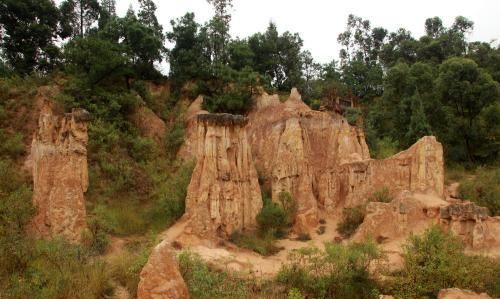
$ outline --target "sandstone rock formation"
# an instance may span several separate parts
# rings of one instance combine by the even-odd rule
[[[463,240],[467,248],[496,256],[500,255],[500,217],[489,217],[487,209],[468,202],[451,203],[432,195],[404,192],[390,203],[372,202],[367,204],[365,218],[353,237],[354,240],[362,240],[372,236],[380,243],[395,241],[405,241],[410,234],[420,234],[433,225],[439,225],[446,231],[452,232]]]
[[[35,235],[42,238],[61,237],[70,242],[76,243],[80,241],[81,234],[86,225],[86,215],[84,194],[88,186],[87,151],[88,136],[86,123],[89,119],[89,113],[82,109],[75,109],[70,113],[59,116],[53,114],[51,105],[47,102],[40,114],[38,128],[33,137],[31,149],[31,156],[33,167],[33,199],[37,212],[32,221],[30,229]]]
[[[481,207],[469,202],[457,202],[441,209],[440,218],[441,216],[441,225],[445,230],[450,231],[462,238],[462,239],[467,246],[473,249],[500,249],[500,217],[489,217],[487,208]]]
[[[444,198],[444,166],[442,145],[432,136],[427,136],[422,138],[409,149],[383,160],[366,160],[343,164],[337,168],[333,168],[326,178],[327,183],[325,201],[336,200],[344,206],[351,207],[365,203],[368,196],[379,189],[386,188],[396,194],[402,191],[418,192],[436,196],[440,198]]]
[[[441,208],[445,207],[449,204],[442,199],[436,196],[420,194],[413,194],[409,192],[404,192],[392,201],[388,203],[378,202],[371,202],[367,204],[365,218],[353,237],[354,240],[363,240],[371,236],[380,243],[398,240],[404,240],[411,234],[418,234],[423,232],[432,225],[440,223],[440,214]]]
[[[262,200],[256,171],[253,162],[250,146],[247,140],[246,125],[248,121],[246,117],[227,114],[198,114],[197,119],[197,135],[196,140],[197,152],[196,156],[197,162],[188,188],[186,200],[186,217],[190,219],[190,228],[196,233],[201,235],[226,237],[236,230],[243,230],[254,227],[256,223],[255,217],[262,208]]]
[[[170,251],[166,242],[163,242],[157,245],[140,274],[140,280],[137,293],[137,299],[188,299],[190,298],[187,287],[180,273],[176,262],[172,257]]]
[[[297,220],[300,226],[314,226],[318,219],[318,209],[327,208],[324,196],[325,183],[323,178],[328,169],[333,169],[341,163],[369,158],[369,153],[362,130],[349,125],[345,119],[339,116],[332,116],[325,112],[314,111],[304,104],[297,90],[293,89],[288,100],[281,104],[277,96],[270,96],[265,93],[256,99],[255,107],[250,113],[249,136],[257,169],[266,180],[271,189],[273,198],[276,198],[278,193],[284,191],[291,193],[297,201],[299,210]]]
[[[492,298],[485,293],[479,294],[478,294],[468,290],[463,290],[456,288],[452,288],[450,289],[445,289],[441,290],[438,294],[438,299],[490,299]]]
[[[269,95],[264,92],[256,98],[254,107],[249,114],[248,136],[252,151],[252,157],[265,189],[269,189],[274,200],[281,191],[289,192],[298,203],[298,214],[296,220],[296,230],[302,231],[317,224],[319,212],[336,213],[344,207],[354,206],[366,203],[368,196],[384,187],[396,194],[405,191],[428,193],[442,198],[444,191],[444,175],[442,145],[433,137],[424,137],[409,149],[387,159],[381,160],[371,160],[362,128],[349,125],[343,117],[325,112],[311,110],[302,100],[297,90],[293,89],[287,101],[281,103],[277,95]],[[201,108],[202,99],[198,98],[188,110],[186,141],[180,151],[179,156],[185,159],[193,158],[202,139],[198,133],[197,115],[208,113]]]
[[[163,143],[167,127],[164,121],[160,118],[150,109],[143,103],[131,114],[131,119],[134,124],[139,130],[142,136],[147,137],[155,141],[158,145],[163,146]]]

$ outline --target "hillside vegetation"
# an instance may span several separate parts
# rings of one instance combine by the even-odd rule
[[[491,215],[500,215],[499,185],[500,119],[500,47],[491,43],[466,39],[475,23],[459,15],[452,24],[445,25],[438,16],[424,20],[425,34],[417,38],[404,28],[391,32],[355,15],[349,15],[345,30],[338,37],[340,59],[327,64],[318,64],[304,47],[299,33],[278,30],[278,24],[272,23],[264,30],[243,38],[230,36],[232,0],[210,0],[215,12],[208,22],[201,25],[191,11],[171,21],[168,31],[159,23],[154,0],[138,0],[139,10],[129,9],[125,16],[117,16],[114,0],[63,0],[58,5],[52,0],[0,0],[0,298],[12,299],[19,298],[111,298],[119,285],[135,295],[140,272],[159,234],[184,214],[186,191],[195,163],[177,159],[176,154],[184,140],[184,115],[188,105],[200,94],[205,96],[204,108],[211,112],[247,114],[253,105],[252,98],[262,89],[280,94],[298,86],[305,102],[314,109],[327,106],[338,99],[356,103],[356,107],[340,110],[350,123],[364,128],[372,157],[383,158],[406,148],[424,135],[435,135],[444,146],[446,161],[458,173],[452,180],[461,182],[461,196],[489,208]],[[499,261],[467,256],[450,236],[432,229],[423,236],[410,238],[404,255],[405,269],[386,285],[368,275],[370,263],[381,255],[375,244],[328,245],[324,252],[313,249],[297,252],[274,280],[257,281],[214,270],[188,251],[180,257],[181,271],[194,298],[374,298],[384,291],[406,298],[432,298],[440,288],[456,285],[500,297]],[[69,112],[73,108],[83,108],[90,112],[88,158],[90,186],[86,196],[89,230],[82,245],[70,245],[61,240],[35,240],[26,234],[25,227],[34,213],[31,178],[24,167],[37,119],[33,119],[38,89],[42,87],[53,89],[53,100],[59,110]],[[275,253],[273,242],[289,225],[288,212],[268,201],[258,220],[262,231],[260,236],[234,235],[244,246],[262,254]],[[145,136],[132,117],[143,106],[165,124],[166,130],[159,140]],[[115,239],[127,240],[118,257],[108,258]],[[158,64],[169,63],[169,74],[160,73]],[[352,225],[346,223],[345,234],[352,234]],[[429,278],[440,276],[439,282]]]

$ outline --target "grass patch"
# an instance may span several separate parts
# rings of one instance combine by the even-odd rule
[[[377,202],[388,203],[392,201],[394,199],[393,196],[388,188],[384,186],[384,187],[381,188],[372,193],[368,198],[368,201],[371,202]]]
[[[230,237],[230,241],[237,245],[239,247],[248,249],[260,254],[260,255],[267,256],[272,255],[277,253],[282,249],[275,245],[276,239],[273,232],[269,232],[263,236],[261,236],[254,232],[252,233],[246,233],[234,232]]]
[[[377,286],[370,276],[369,267],[375,260],[381,257],[381,254],[377,247],[374,243],[369,242],[365,243],[352,243],[346,246],[338,244],[327,244],[324,251],[314,247],[302,248],[294,251],[290,256],[287,264],[283,266],[279,273],[277,278],[278,282],[283,283],[290,290],[297,289],[308,298],[326,298],[353,299],[378,298]]]
[[[114,256],[109,260],[109,264],[111,275],[114,281],[127,288],[130,294],[137,294],[137,289],[139,282],[140,278],[139,276],[148,259],[151,252],[150,248],[144,248],[144,249],[133,251],[126,249],[119,254]]]

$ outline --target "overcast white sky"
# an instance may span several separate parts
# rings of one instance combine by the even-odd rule
[[[445,26],[449,26],[457,15],[462,15],[474,21],[474,31],[468,40],[490,41],[494,39],[500,39],[500,0],[373,0],[347,0],[343,1],[327,0],[233,0],[231,31],[233,37],[246,37],[256,32],[265,31],[270,20],[275,22],[280,32],[287,30],[294,32],[298,32],[304,41],[304,48],[310,50],[313,56],[318,62],[327,63],[338,56],[339,48],[336,41],[338,34],[345,29],[347,18],[351,13],[371,21],[372,27],[380,26],[392,31],[402,27],[411,31],[415,37],[419,37],[423,34],[425,18],[436,16],[442,17]],[[211,17],[212,10],[205,0],[154,0],[158,8],[157,15],[165,30],[170,30],[170,20],[181,16],[188,12],[194,12],[199,23],[203,23]],[[123,16],[131,4],[137,8],[137,0],[116,0],[118,14]]]

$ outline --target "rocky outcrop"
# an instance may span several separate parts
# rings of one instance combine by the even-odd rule
[[[492,298],[485,293],[479,294],[478,294],[468,290],[463,290],[456,288],[451,288],[449,289],[445,289],[441,290],[438,294],[438,299],[490,299]]]
[[[335,201],[345,207],[350,207],[364,204],[368,196],[379,189],[386,188],[396,194],[402,191],[407,191],[434,195],[440,198],[444,198],[444,166],[442,145],[432,136],[427,136],[422,138],[409,149],[383,160],[376,160],[372,159],[341,164],[339,168],[334,168],[326,175],[323,192],[325,192],[324,201],[336,205],[331,201]]]
[[[385,187],[395,194],[404,191],[427,193],[442,197],[444,193],[444,174],[442,145],[433,137],[424,137],[409,149],[387,159],[381,160],[371,159],[362,129],[348,124],[342,116],[325,112],[311,110],[302,100],[297,90],[293,89],[287,101],[281,103],[277,95],[269,95],[264,92],[256,98],[254,107],[248,116],[248,136],[252,151],[252,156],[264,189],[270,191],[274,200],[283,191],[289,192],[298,203],[298,211],[295,230],[303,231],[318,224],[319,212],[336,213],[344,207],[349,207],[365,204],[369,195]],[[198,116],[207,113],[201,109],[202,99],[198,98],[187,111],[187,139],[180,152],[181,158],[188,159],[194,156],[197,148],[204,148],[198,144],[203,140],[198,132]]]
[[[89,113],[82,109],[75,109],[70,113],[62,115],[54,115],[50,104],[46,103],[39,115],[38,128],[33,137],[31,148],[31,154],[33,174],[33,201],[37,211],[30,225],[30,230],[37,236],[43,238],[61,237],[69,242],[76,243],[80,241],[81,234],[86,226],[86,215],[84,194],[87,190],[88,184],[87,153],[88,136],[86,123],[89,119]]]
[[[188,299],[190,298],[187,287],[179,271],[177,263],[173,258],[166,242],[162,242],[154,249],[147,263],[142,270],[140,274],[140,280],[137,293],[137,299]]]
[[[385,243],[399,240],[404,241],[411,234],[420,234],[433,225],[440,225],[444,230],[460,237],[468,249],[472,249],[476,252],[481,252],[495,256],[500,255],[500,217],[489,217],[487,209],[468,202],[461,202],[451,203],[433,195],[404,192],[390,203],[371,202],[366,205],[366,217],[353,236],[353,240],[363,240],[371,236],[380,243]]]
[[[500,249],[500,217],[489,217],[487,208],[481,207],[469,202],[457,202],[441,209],[440,217],[442,226],[446,231],[450,231],[461,238],[468,247],[474,249]]]
[[[197,134],[196,141],[197,151],[196,158],[197,162],[188,188],[186,200],[186,217],[190,219],[189,227],[194,233],[210,237],[215,236],[226,237],[236,230],[243,230],[255,227],[255,219],[262,207],[262,200],[256,171],[253,162],[251,150],[247,138],[246,127],[248,119],[242,116],[226,114],[198,114],[197,119]]]
[[[440,212],[441,208],[446,207],[448,203],[442,199],[436,196],[420,194],[413,194],[405,192],[389,203],[379,202],[369,202],[366,207],[366,215],[364,220],[357,230],[353,238],[355,240],[363,240],[370,237],[374,238],[379,243],[389,242],[397,240],[404,240],[411,234],[419,234],[423,232],[432,225],[440,223]]]
[[[277,96],[270,96],[264,93],[256,99],[255,108],[249,113],[249,136],[257,169],[271,189],[273,198],[283,191],[289,192],[297,201],[299,210],[297,219],[302,227],[306,225],[313,226],[318,222],[318,210],[325,208],[324,193],[322,189],[326,187],[322,179],[325,173],[342,163],[369,158],[369,153],[362,130],[349,125],[345,119],[339,116],[333,117],[325,112],[314,111],[304,104],[297,90],[293,89],[288,100],[281,104]]]
[[[133,123],[139,130],[142,136],[149,138],[156,142],[159,146],[163,146],[163,142],[164,140],[167,127],[164,121],[160,118],[150,109],[142,102],[137,109],[131,114],[130,118]]]

